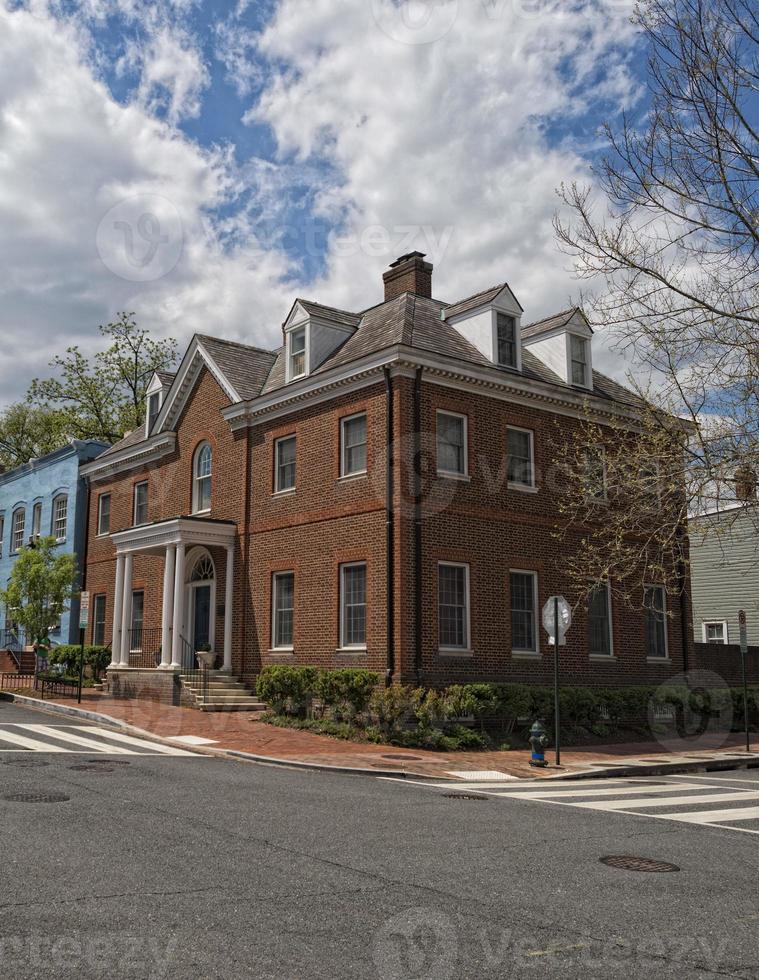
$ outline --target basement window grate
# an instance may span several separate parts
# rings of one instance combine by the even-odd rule
[[[599,859],[601,863],[607,866],[621,870],[652,873],[668,873],[681,871],[678,866],[670,863],[653,859],[630,856],[606,856]]]

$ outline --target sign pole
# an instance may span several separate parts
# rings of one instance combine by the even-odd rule
[[[83,683],[84,663],[84,651],[85,629],[80,627],[80,662],[79,669],[78,692],[78,703],[81,704]]]
[[[750,753],[749,717],[748,708],[748,697],[746,667],[747,641],[747,634],[746,615],[744,610],[740,610],[738,616],[739,620],[740,644],[743,695],[744,715],[744,724],[746,744],[746,752]]]
[[[80,634],[80,658],[78,688],[78,703],[81,705],[84,668],[84,654],[85,632],[88,625],[89,615],[89,605],[90,595],[89,591],[83,591],[80,595],[80,616],[79,620]]]
[[[559,600],[557,595],[554,599],[554,688],[555,710],[555,764],[560,767],[560,715],[559,692]]]

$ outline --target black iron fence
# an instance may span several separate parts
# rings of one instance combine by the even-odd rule
[[[4,672],[0,674],[0,689],[5,690],[14,690],[34,688],[35,675],[26,673],[10,673]]]

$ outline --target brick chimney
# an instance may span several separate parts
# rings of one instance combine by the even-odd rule
[[[415,251],[404,255],[395,260],[383,275],[383,280],[385,288],[385,303],[407,292],[428,298],[432,297],[432,264],[424,261],[425,254]]]
[[[752,501],[757,499],[757,479],[756,474],[751,466],[747,464],[743,464],[736,469],[735,476],[735,486],[736,498],[740,501],[747,502]]]

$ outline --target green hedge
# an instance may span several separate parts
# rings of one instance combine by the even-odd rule
[[[66,675],[79,677],[81,646],[72,644],[61,644],[50,648],[46,655],[47,661],[52,665],[59,665],[63,667]],[[98,680],[111,661],[111,651],[107,647],[84,645],[84,661],[85,667],[90,667],[93,679]]]

